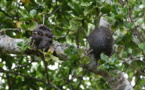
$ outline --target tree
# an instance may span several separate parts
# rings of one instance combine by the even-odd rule
[[[139,1],[133,0],[112,0],[110,5],[106,1],[98,0],[44,0],[46,1],[38,0],[1,0],[0,3],[0,30],[0,72],[0,89],[7,89],[11,90],[20,89],[33,89],[64,90],[101,90],[99,89],[129,90],[133,89],[138,90],[145,88],[144,81],[145,83],[145,72],[144,59],[145,55],[144,53],[145,48],[144,35],[145,31],[144,22],[145,21],[144,16],[145,3],[140,0]],[[109,22],[114,33],[113,35],[114,39],[114,52],[112,56],[108,57],[103,54],[101,56],[101,60],[99,60],[99,66],[96,68],[87,69],[91,67],[84,66],[94,59],[87,56],[88,55],[83,53],[89,48],[88,44],[86,40],[87,35],[96,27],[98,27],[98,21],[101,16],[105,17]],[[29,45],[31,35],[31,31],[39,24],[44,24],[53,30],[54,38],[54,46],[56,50],[59,55],[58,57],[52,55],[52,51],[44,53],[44,57],[42,58],[34,53],[32,52],[27,53],[24,51],[31,48]],[[45,68],[45,63],[47,65]]]

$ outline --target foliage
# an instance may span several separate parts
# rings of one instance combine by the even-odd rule
[[[9,53],[0,54],[0,68],[8,71],[4,73],[0,73],[0,89],[7,89],[11,90],[16,89],[32,89],[36,90],[39,89],[54,90],[54,85],[61,89],[84,90],[82,89],[93,90],[101,90],[110,89],[109,85],[106,82],[103,78],[98,75],[95,75],[83,69],[79,63],[84,62],[80,60],[86,60],[86,58],[82,59],[81,56],[83,52],[82,46],[83,47],[88,50],[88,45],[86,39],[91,30],[98,26],[99,17],[102,15],[110,22],[112,30],[114,31],[113,38],[114,36],[114,53],[112,57],[108,57],[102,54],[101,56],[102,60],[99,61],[101,69],[111,72],[111,70],[118,70],[122,71],[128,75],[128,79],[133,82],[134,89],[139,90],[145,88],[144,81],[145,83],[145,75],[138,72],[139,71],[145,74],[145,53],[145,22],[144,14],[145,6],[145,2],[140,0],[112,0],[112,4],[109,4],[103,0],[0,0],[0,29],[13,28],[17,28],[22,29],[21,33],[17,31],[6,31],[6,34],[14,38],[30,38],[31,34],[30,32],[39,24],[44,24],[53,30],[54,35],[57,37],[62,36],[66,36],[63,38],[54,38],[56,41],[74,46],[65,50],[65,54],[71,59],[63,62],[56,57],[52,56],[50,52],[46,53],[46,59],[44,62],[40,57],[23,55],[7,54]],[[48,72],[45,71],[45,66],[43,62],[48,63]],[[17,43],[25,49],[29,47],[21,43]],[[49,76],[49,81],[47,81],[47,76],[47,72]],[[51,82],[52,85],[49,85],[45,82]],[[134,69],[131,65],[132,65],[138,69]],[[77,47],[78,49],[73,48]],[[125,60],[126,62],[122,61]]]

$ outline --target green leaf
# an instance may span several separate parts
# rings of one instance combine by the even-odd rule
[[[35,11],[34,9],[30,11],[31,18],[32,16],[33,18],[36,14],[36,9]]]
[[[109,59],[108,56],[103,53],[101,55],[101,59],[106,61],[107,60]]]
[[[80,20],[75,19],[71,19],[69,23],[70,23],[70,29],[74,30],[78,30],[78,29],[81,25],[82,24],[78,21]]]
[[[124,26],[131,29],[132,28],[134,27],[134,24],[130,22],[124,22]]]
[[[105,70],[109,69],[109,65],[103,64],[101,65],[97,68],[104,70]]]
[[[115,14],[115,19],[119,20],[122,19],[123,16],[120,14],[116,15]]]
[[[59,58],[53,55],[50,55],[51,59],[55,61],[58,61],[59,59]]]
[[[5,65],[3,63],[0,63],[0,68],[1,68]]]
[[[25,42],[21,41],[16,44],[19,46],[23,46],[25,44],[23,43]]]
[[[73,9],[74,9],[74,5],[73,7],[72,3],[68,3],[68,6],[72,8]]]
[[[145,50],[145,43],[141,43],[139,44],[139,48],[141,48],[144,52]]]
[[[35,21],[32,21],[29,25],[28,30],[32,30],[31,31],[35,29],[35,27],[39,24]]]
[[[92,3],[85,2],[81,2],[81,4],[79,5],[86,7],[90,6]]]
[[[109,5],[107,5],[102,8],[101,7],[101,12],[104,14],[109,14],[112,8],[111,5],[107,4]]]

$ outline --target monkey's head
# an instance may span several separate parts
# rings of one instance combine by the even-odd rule
[[[38,25],[32,32],[32,36],[31,45],[35,46],[37,50],[39,49],[45,52],[49,50],[47,49],[49,49],[51,44],[52,44],[53,40],[52,41],[53,35],[52,30],[46,26],[41,24],[42,25]]]

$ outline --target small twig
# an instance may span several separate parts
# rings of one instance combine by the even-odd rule
[[[145,76],[145,74],[143,73],[131,64],[129,64],[129,63],[124,60],[126,59],[124,59],[118,55],[119,58],[131,67],[138,71],[141,75]]]
[[[67,31],[69,32],[65,32],[67,33],[63,36],[54,36],[54,38],[66,38],[66,37],[69,33],[71,31]]]
[[[0,72],[6,73],[10,73],[22,76],[24,77],[33,79],[39,82],[41,82],[45,84],[45,85],[49,85],[49,84],[40,79],[34,77],[28,76],[30,75],[21,74],[17,72],[12,71],[8,71],[1,69],[0,68]]]
[[[132,7],[129,7],[128,12],[129,15],[128,16],[130,20],[134,25],[134,28],[130,30],[134,33],[132,34],[136,34],[137,38],[142,42],[144,42],[142,38],[141,39],[142,36],[138,30],[137,29],[138,26],[135,24],[135,19],[134,21],[132,17],[133,9],[135,5],[130,2],[132,4]],[[125,1],[129,2],[128,0]]]
[[[15,28],[4,28],[6,29],[1,29],[0,32],[0,34],[2,34],[6,31],[16,31],[21,32],[21,29]]]
[[[45,59],[45,55],[44,53],[42,60],[43,58],[44,67],[45,65],[45,71],[46,77],[48,84],[50,82],[48,73],[47,64],[46,60]],[[44,48],[43,51],[45,53],[44,51],[46,50]]]
[[[48,17],[49,17],[59,9],[61,5],[57,7]]]
[[[20,33],[21,29],[15,28],[7,28],[2,30],[11,31],[19,31]]]
[[[47,81],[47,82],[49,85],[57,90],[61,90],[56,86],[54,86],[51,82],[49,78],[48,70],[47,65],[48,67],[48,64],[45,59],[45,54],[44,54],[42,58],[44,64],[46,77]],[[43,48],[43,53],[45,53],[44,51],[46,50],[44,49]]]
[[[17,31],[21,32],[21,29],[15,28],[8,28],[4,29],[0,29],[0,35],[4,35],[5,33],[5,31]]]
[[[12,16],[11,16],[4,11],[5,10],[0,9],[0,13],[1,11],[4,15],[9,17],[12,18]]]
[[[85,55],[87,56],[94,50],[92,49],[88,51]]]
[[[24,77],[33,79],[39,82],[41,82],[47,86],[49,86],[56,89],[57,90],[61,90],[59,88],[55,86],[50,83],[45,82],[44,80],[33,77],[25,74],[21,74],[17,72],[12,71],[8,71],[1,69],[0,68],[0,72],[6,73],[10,73],[22,76]]]
[[[28,66],[28,65],[32,64],[33,61],[29,62],[31,63],[27,63],[22,65],[17,66],[14,68],[12,69],[16,69]]]
[[[121,5],[123,8],[124,4],[124,1],[122,0],[118,0],[118,1]]]
[[[115,32],[112,32],[110,37],[106,39],[111,39],[114,33]]]
[[[51,14],[46,17],[45,18],[45,19],[49,17],[53,14],[58,10],[59,10],[59,9],[63,4],[64,0],[63,0],[61,5],[56,8]]]
[[[80,81],[75,90],[79,90],[78,89],[83,80],[83,77],[86,75],[87,71],[83,73],[85,74],[79,77],[80,79]]]
[[[8,73],[6,73],[7,80],[8,84],[9,90],[11,90],[11,82],[9,81],[11,81]]]

